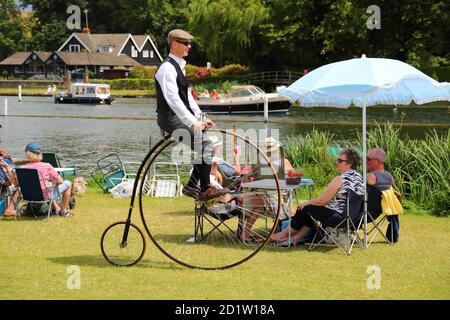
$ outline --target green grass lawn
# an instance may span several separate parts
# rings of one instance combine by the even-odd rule
[[[30,95],[44,95],[46,94],[47,88],[23,88],[22,90],[22,94],[23,96]],[[18,94],[18,88],[16,87],[8,88],[10,87],[0,87],[0,94],[5,95],[17,96]]]
[[[321,249],[311,252],[302,247],[283,249],[266,247],[253,258],[241,265],[234,268],[220,271],[208,271],[189,269],[172,262],[155,247],[147,237],[147,251],[142,261],[134,267],[120,268],[109,265],[101,255],[99,243],[102,232],[111,223],[126,218],[129,199],[115,199],[91,187],[86,195],[77,199],[76,217],[63,218],[10,220],[0,219],[1,239],[0,258],[0,299],[450,299],[450,293],[450,219],[421,215],[407,214],[401,217],[400,241],[393,246],[380,242],[371,245],[367,251],[355,246],[352,256],[346,256],[338,249]],[[145,200],[157,211],[166,206],[175,206],[186,199],[152,199]],[[381,269],[381,280],[379,289],[369,289],[367,284],[371,276],[368,272],[373,265]],[[79,266],[81,289],[68,289],[67,283],[73,275],[72,265]],[[217,248],[205,248],[204,255],[213,254]],[[141,226],[139,217],[136,211],[132,221]]]

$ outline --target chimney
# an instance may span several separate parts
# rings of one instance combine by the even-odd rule
[[[90,34],[90,31],[88,21],[88,10],[86,9],[84,10],[86,21],[86,26],[83,28],[82,33],[86,34]]]

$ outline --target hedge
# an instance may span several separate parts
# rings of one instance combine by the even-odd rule
[[[204,77],[209,77],[211,76],[216,77],[233,76],[237,76],[247,74],[249,70],[248,66],[244,66],[239,64],[232,64],[219,68],[212,68],[208,69],[205,67],[200,67],[188,64],[185,66],[187,78],[196,79]]]
[[[130,78],[126,79],[117,79],[113,80],[97,79],[93,79],[89,82],[98,83],[109,84],[112,90],[154,90],[155,86],[154,79],[137,79]]]

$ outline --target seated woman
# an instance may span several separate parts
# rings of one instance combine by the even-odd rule
[[[264,192],[256,190],[255,192],[246,192],[243,196],[243,205],[246,210],[245,220],[243,224],[242,232],[240,238],[242,240],[256,240],[260,237],[252,231],[253,226],[258,217],[264,214],[264,209],[268,206],[274,208],[278,206],[277,198],[276,200],[273,195],[268,197]],[[282,145],[277,141],[271,137],[270,137],[265,140],[264,149],[275,170],[282,180],[289,171],[294,170],[289,160],[284,158],[284,154],[282,150]],[[290,208],[282,208],[283,212],[279,213],[283,219],[291,215]],[[256,172],[257,177],[261,172],[261,168],[256,166],[252,170]]]
[[[322,195],[316,198],[307,201],[299,205],[295,214],[292,218],[290,226],[282,231],[271,236],[271,240],[278,242],[277,244],[281,246],[295,244],[299,242],[303,237],[307,236],[314,227],[314,223],[309,215],[326,224],[331,224],[341,220],[344,216],[344,210],[346,202],[348,190],[351,190],[360,195],[364,193],[363,179],[360,173],[356,171],[359,161],[359,157],[355,150],[349,148],[340,152],[336,161],[336,166],[337,170],[340,174],[333,179],[324,191]],[[289,232],[292,236],[289,240]]]
[[[52,181],[57,184],[58,189],[55,188],[53,194],[48,194],[49,197],[53,199],[52,205],[56,213],[61,216],[69,216],[74,215],[68,211],[69,200],[71,195],[71,182],[69,181],[63,180],[56,170],[48,163],[42,162],[42,147],[37,142],[32,142],[27,145],[25,149],[27,160],[28,158],[29,163],[22,166],[22,168],[38,169],[44,181],[41,181],[42,192],[45,194],[50,183]],[[13,207],[8,207],[5,213],[6,216],[15,214],[15,211]],[[58,192],[61,194],[61,204],[57,203],[56,199]],[[17,190],[13,196],[14,198],[18,196]]]

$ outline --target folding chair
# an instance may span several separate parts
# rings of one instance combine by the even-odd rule
[[[97,161],[97,167],[92,173],[91,171],[91,176],[97,185],[102,189],[104,193],[107,193],[110,189],[129,178],[127,174],[124,166],[118,155],[115,153],[106,156],[102,158]]]
[[[47,213],[47,217],[50,217],[52,209],[52,203],[53,197],[48,196],[53,194],[54,188],[58,190],[56,185],[50,188],[46,185],[44,194],[40,184],[45,182],[41,174],[37,169],[23,168],[16,168],[15,170],[18,182],[22,200],[30,204],[41,204],[38,209],[31,205],[30,206],[35,217],[36,215],[33,210],[39,210],[44,203],[48,205]]]
[[[223,186],[227,188],[236,190],[235,193],[239,193],[241,188],[240,184],[241,180],[241,175],[230,175],[225,171],[229,171],[233,170],[234,172],[234,166],[227,162],[222,160],[221,162],[217,164],[217,168],[223,179],[222,184]],[[229,168],[229,170],[224,170],[225,166]]]
[[[398,199],[394,193],[394,189],[391,187],[390,189],[381,191],[373,187],[368,188],[368,223],[372,223],[372,227],[367,234],[369,239],[368,242],[368,246],[372,243],[378,234],[379,234],[383,237],[385,241],[392,245],[398,240],[398,215],[403,213],[403,209]],[[383,232],[385,223],[387,223],[386,232]],[[395,224],[397,224],[397,228],[395,228]]]
[[[344,212],[345,216],[343,217],[337,214],[324,221],[319,221],[310,215],[310,216],[316,227],[316,232],[309,247],[310,252],[327,239],[331,239],[332,243],[344,251],[348,255],[350,255],[355,242],[364,248],[363,242],[359,237],[357,232],[361,227],[363,221],[364,213],[363,205],[364,201],[364,195],[360,195],[351,190],[348,190],[347,200]],[[339,233],[344,234],[344,238],[338,239],[338,238]],[[320,238],[319,242],[315,242],[317,238]],[[341,244],[340,240],[344,240]]]
[[[215,231],[219,232],[225,238],[232,236],[236,241],[240,241],[237,237],[234,230],[236,230],[228,221],[234,217],[240,217],[241,211],[232,203],[214,203],[209,205],[203,202],[196,202],[195,209],[194,242],[199,243],[203,241]],[[209,224],[212,228],[205,233],[205,222]]]
[[[182,187],[181,182],[180,174],[178,164],[173,162],[157,162],[152,165],[151,176],[145,186],[146,195],[157,197],[177,197],[181,196]]]
[[[55,168],[66,168],[62,164],[59,157],[56,153],[52,153],[48,152],[46,153],[42,153],[43,157],[42,162],[48,163],[50,164]],[[60,172],[61,177],[66,178],[68,178],[76,176],[76,171],[74,168],[73,170],[69,171]]]
[[[8,206],[9,202],[10,196],[9,188],[7,186],[0,184],[0,215],[2,215],[5,211]]]

